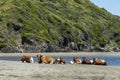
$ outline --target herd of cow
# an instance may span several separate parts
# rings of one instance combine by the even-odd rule
[[[107,65],[106,61],[104,59],[94,58],[91,60],[87,59],[86,57],[82,57],[82,59],[80,59],[77,57],[73,57],[73,60],[68,63],[71,64],[88,64],[101,65]],[[56,59],[51,56],[46,56],[39,54],[36,55],[36,56],[38,59],[38,63],[44,64],[42,63],[47,64],[66,64],[66,62],[64,58],[63,57],[59,57],[61,58]],[[24,62],[30,63],[34,63],[34,60],[32,56],[24,55],[21,57],[21,61]]]

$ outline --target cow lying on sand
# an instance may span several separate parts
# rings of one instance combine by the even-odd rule
[[[85,57],[82,57],[82,64],[93,64],[93,60],[90,60]]]
[[[53,64],[66,64],[66,62],[64,58],[62,57],[61,57],[57,59],[56,58]]]
[[[50,64],[54,64],[52,63],[56,60],[52,57],[50,56],[44,56],[40,54],[38,54],[37,57],[39,61],[37,62],[41,63]]]
[[[97,58],[93,58],[93,64],[96,65],[107,65],[106,61],[102,59]]]
[[[81,60],[77,57],[73,57],[73,61],[68,62],[71,64],[80,64],[81,62]]]
[[[33,57],[25,55],[24,54],[21,58],[21,61],[24,62],[30,63],[34,63],[34,61]]]
[[[81,63],[81,60],[77,57],[73,57],[73,60],[75,64],[77,64]]]

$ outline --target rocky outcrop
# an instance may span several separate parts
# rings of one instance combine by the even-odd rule
[[[113,15],[104,9],[100,8],[95,5],[89,0],[1,0],[0,3],[0,52],[8,53],[9,52],[13,53],[18,52],[22,53],[23,52],[31,52],[29,53],[38,52],[53,52],[84,51],[120,51],[119,49],[120,45],[120,26],[119,28],[120,22],[120,17],[115,15]]]

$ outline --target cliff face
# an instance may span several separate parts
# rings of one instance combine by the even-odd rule
[[[32,52],[49,51],[70,51],[74,50],[81,51],[104,51],[115,50],[119,49],[120,45],[120,17],[118,16],[113,15],[102,8],[102,9],[96,6],[88,0],[33,0],[35,1],[29,0],[1,0],[0,3],[0,51],[3,52]]]

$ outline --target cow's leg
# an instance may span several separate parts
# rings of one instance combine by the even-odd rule
[[[49,63],[52,64],[53,64],[54,60],[53,60]]]

